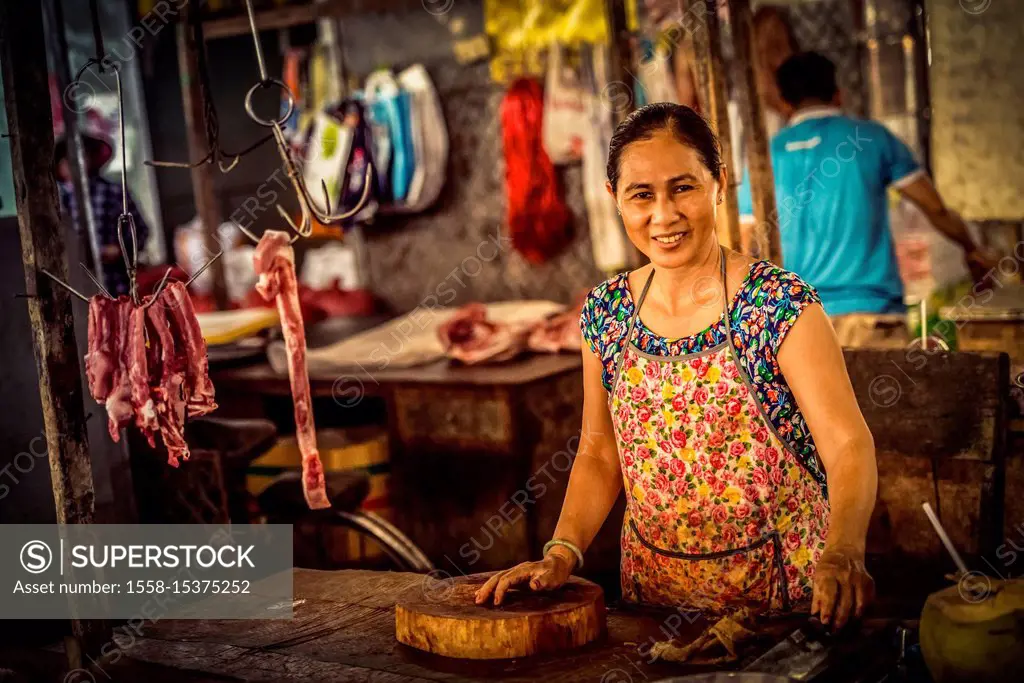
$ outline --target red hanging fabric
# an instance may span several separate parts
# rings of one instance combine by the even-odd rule
[[[506,164],[506,191],[508,210],[508,228],[512,244],[530,263],[539,264],[545,262],[566,247],[572,240],[572,216],[562,198],[554,167],[542,145],[543,90],[539,83],[531,79],[518,79],[511,84],[501,104],[504,155]]]

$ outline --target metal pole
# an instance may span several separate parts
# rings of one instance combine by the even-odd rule
[[[92,205],[84,149],[77,118],[78,111],[72,108],[68,91],[72,80],[63,11],[62,0],[50,0],[45,4],[47,12],[45,19],[48,27],[47,36],[53,36],[53,40],[47,40],[47,47],[54,65],[57,85],[60,90],[67,149],[67,156],[77,210],[77,221],[73,227],[80,240],[86,238],[88,245],[88,264],[99,281],[105,283],[99,238]]]

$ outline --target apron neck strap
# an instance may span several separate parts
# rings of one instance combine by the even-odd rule
[[[731,344],[730,300],[726,277],[726,258],[724,246],[720,246],[720,274],[723,290],[725,327],[726,335]]]
[[[635,304],[634,310],[630,318],[624,343],[620,352],[620,356],[616,366],[615,376],[617,381],[618,373],[618,367],[621,363],[621,357],[625,352],[626,348],[631,342],[634,328],[639,316],[640,309],[649,291],[655,273],[653,267]],[[720,273],[723,289],[726,334],[730,347],[732,346],[729,301],[726,279],[725,247],[720,245],[719,249],[720,255]],[[628,274],[625,282],[628,289]]]

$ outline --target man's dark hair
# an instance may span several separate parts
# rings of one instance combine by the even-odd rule
[[[809,100],[830,102],[838,91],[835,64],[825,56],[815,52],[803,52],[790,57],[777,69],[776,76],[781,96],[786,102],[795,107]]]

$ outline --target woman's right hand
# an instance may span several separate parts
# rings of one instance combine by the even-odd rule
[[[575,563],[575,557],[568,557],[554,548],[543,560],[522,563],[513,568],[496,573],[477,591],[475,599],[476,604],[485,604],[493,591],[495,605],[500,605],[508,588],[528,582],[531,589],[535,591],[556,589],[568,581]]]

